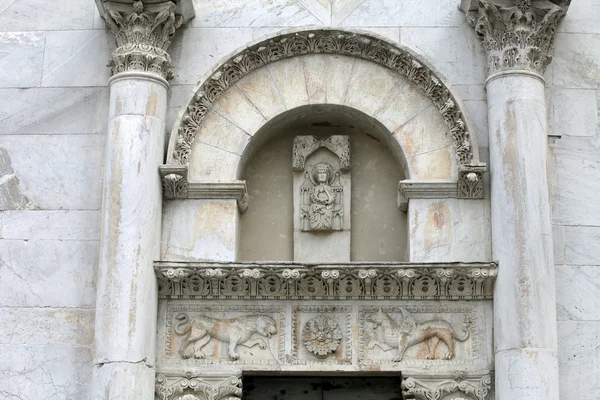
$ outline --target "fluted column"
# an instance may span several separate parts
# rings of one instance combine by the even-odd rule
[[[105,1],[97,3],[107,24],[116,37],[117,47],[109,63],[111,69],[109,119],[105,150],[100,254],[98,272],[95,332],[94,379],[91,398],[95,400],[117,399],[121,400],[154,399],[157,304],[157,286],[153,270],[153,261],[159,258],[162,194],[158,167],[163,161],[168,78],[171,74],[171,60],[167,51],[176,30],[182,23],[182,16],[177,14],[179,3],[167,1],[145,5],[142,1],[123,3]]]
[[[568,1],[552,0],[463,0],[461,7],[480,38],[488,57],[488,76],[486,83],[488,110],[491,192],[492,246],[493,258],[499,262],[499,273],[496,281],[494,303],[494,334],[496,398],[502,400],[559,400],[554,264],[552,250],[552,231],[547,173],[547,133],[544,70],[550,62],[556,26],[567,10]]]

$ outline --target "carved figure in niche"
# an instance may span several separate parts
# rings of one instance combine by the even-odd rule
[[[301,207],[301,225],[303,231],[323,231],[342,230],[343,204],[342,200],[343,188],[340,182],[340,175],[339,171],[334,172],[332,166],[327,163],[318,163],[313,168],[311,172],[305,171],[305,180],[300,189],[302,202]]]
[[[373,324],[375,328],[381,327],[383,331],[382,342],[372,338],[367,347],[372,350],[376,345],[386,352],[397,347],[397,355],[392,362],[401,362],[406,351],[410,347],[425,342],[427,343],[429,353],[427,354],[426,359],[435,359],[436,348],[441,340],[449,349],[442,359],[449,360],[455,357],[455,345],[454,340],[461,342],[466,341],[470,336],[470,321],[467,317],[463,323],[462,328],[464,332],[463,336],[458,336],[449,322],[442,320],[430,320],[421,322],[417,322],[406,309],[402,308],[401,310],[403,317],[402,322],[398,325],[389,314],[380,310],[366,315],[366,321]]]
[[[189,316],[185,313],[179,313],[175,318],[174,332],[178,335],[183,336],[179,351],[183,359],[196,358],[202,359],[207,356],[201,351],[208,343],[212,339],[229,344],[228,349],[229,358],[233,360],[240,359],[235,349],[239,344],[250,348],[257,345],[262,349],[267,349],[267,344],[263,338],[250,339],[255,334],[268,338],[277,333],[277,327],[274,319],[267,315],[251,315],[223,320],[202,316],[198,316],[190,321]]]

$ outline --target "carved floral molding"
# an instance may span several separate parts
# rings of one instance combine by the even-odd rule
[[[452,397],[456,399],[489,400],[491,391],[493,378],[491,374],[486,374],[482,376],[468,376],[463,372],[458,372],[451,377],[433,377],[429,376],[417,377],[407,377],[403,379],[402,384],[403,395],[405,399],[426,400],[439,400],[450,394],[457,394],[461,397]]]
[[[276,61],[296,56],[321,53],[347,55],[371,61],[390,69],[404,76],[421,89],[429,97],[443,117],[453,140],[458,165],[480,161],[474,159],[469,129],[458,101],[436,73],[427,65],[407,50],[377,38],[364,34],[322,29],[280,35],[253,45],[224,62],[199,88],[184,114],[177,132],[175,147],[168,156],[170,164],[188,165],[191,149],[201,123],[212,106],[229,87],[251,72],[263,66]]]
[[[202,376],[188,371],[181,376],[169,374],[158,373],[155,380],[155,392],[157,400],[233,400],[240,399],[242,394],[242,381],[238,376],[220,377]]]
[[[166,79],[172,78],[171,59],[167,50],[176,31],[183,23],[183,16],[177,14],[177,5],[175,1],[166,1],[158,3],[146,4],[140,0],[136,0],[129,4],[111,1],[103,1],[100,8],[107,25],[114,34],[117,42],[117,48],[113,53],[108,65],[113,75],[123,72],[134,71],[152,72]]]
[[[491,299],[493,295],[493,283],[497,275],[497,265],[493,263],[349,263],[314,265],[290,262],[286,263],[166,262],[155,262],[155,269],[159,284],[159,297],[169,299],[389,299]]]
[[[488,74],[509,70],[527,70],[542,74],[551,61],[554,44],[554,38],[558,24],[565,15],[571,0],[517,0],[513,1],[493,0],[463,0],[461,7],[466,14],[469,22],[481,40],[488,57]]]

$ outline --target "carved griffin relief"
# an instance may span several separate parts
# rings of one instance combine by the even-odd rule
[[[464,320],[462,328],[464,332],[462,335],[458,335],[449,322],[439,319],[417,322],[405,308],[401,308],[402,320],[399,325],[395,321],[387,312],[379,311],[367,314],[365,318],[366,322],[371,323],[373,328],[382,330],[380,338],[373,338],[368,342],[367,346],[370,350],[377,346],[386,351],[396,348],[397,354],[393,361],[398,362],[402,361],[405,353],[408,348],[425,342],[428,348],[428,353],[425,359],[435,359],[436,355],[436,350],[440,342],[445,343],[447,350],[442,359],[449,360],[455,357],[455,341],[464,342],[470,337],[470,332],[469,327],[471,323],[468,317]]]
[[[202,350],[212,339],[228,344],[228,355],[231,360],[239,360],[239,354],[235,352],[238,345],[242,345],[250,348],[257,345],[262,349],[267,349],[267,343],[262,337],[251,338],[256,335],[268,338],[278,333],[277,326],[273,318],[267,315],[251,315],[222,320],[205,316],[198,316],[191,320],[186,313],[180,313],[175,316],[174,332],[182,338],[179,350],[180,355],[185,359],[194,358],[204,359],[206,355]]]

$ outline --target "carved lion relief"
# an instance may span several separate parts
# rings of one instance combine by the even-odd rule
[[[165,335],[165,355],[170,363],[189,362],[211,364],[278,364],[283,357],[284,313],[277,307],[233,306],[171,306],[167,313],[167,325]]]
[[[467,364],[474,359],[473,353],[477,351],[478,341],[475,317],[472,313],[447,313],[443,318],[428,310],[416,310],[411,312],[407,308],[397,307],[388,307],[384,310],[371,307],[361,312],[361,332],[360,354],[361,362],[370,364],[395,363],[408,363],[412,364],[450,362],[456,365]],[[458,344],[463,344],[459,356],[457,350]],[[415,311],[425,316],[418,318],[414,316]]]

